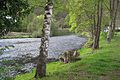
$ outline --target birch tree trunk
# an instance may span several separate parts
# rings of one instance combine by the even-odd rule
[[[36,69],[35,78],[42,77],[46,76],[46,66],[48,53],[49,39],[50,35],[50,31],[51,21],[52,13],[53,5],[52,0],[47,0],[47,3],[45,7],[45,8],[44,23],[42,31],[41,45],[40,48],[39,56]]]

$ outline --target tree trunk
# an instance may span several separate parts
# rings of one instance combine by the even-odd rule
[[[114,8],[114,0],[109,0],[110,4],[110,19],[109,28],[107,36],[107,42],[110,43],[111,42],[112,32],[113,20]]]
[[[111,20],[110,19],[109,28],[109,29],[107,37],[107,42],[110,43],[111,42],[112,32],[113,21]]]
[[[52,11],[53,5],[52,0],[47,0],[47,3],[45,7],[45,8],[44,23],[42,31],[41,45],[40,48],[39,56],[36,69],[35,78],[42,77],[46,76],[46,67],[48,52],[49,41],[50,33],[50,29],[51,23]]]
[[[93,45],[93,49],[98,49],[99,47],[99,41],[101,29],[102,15],[102,1],[99,0],[97,6],[97,24],[95,29],[94,40]]]
[[[113,22],[112,35],[113,38],[114,36],[114,35],[116,24],[116,20],[118,9],[119,4],[119,0],[116,0],[116,4],[115,9]]]
[[[107,37],[107,42],[110,43],[111,41],[111,39],[114,35],[115,28],[116,20],[117,12],[118,10],[119,0],[110,0],[110,20],[109,29]],[[116,5],[115,6],[115,4],[116,4]]]

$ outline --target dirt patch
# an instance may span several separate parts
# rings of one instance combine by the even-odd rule
[[[31,33],[18,32],[10,32],[6,35],[8,36],[12,36],[25,35],[31,35]]]
[[[104,76],[100,76],[98,80],[120,80],[120,69],[113,71]]]
[[[117,69],[119,70],[114,70],[116,71],[112,72],[111,76],[112,76],[119,79],[120,80],[120,69]]]
[[[113,71],[105,75],[96,75],[85,72],[80,70],[79,72],[69,72],[67,73],[68,79],[69,80],[120,80],[120,69]]]

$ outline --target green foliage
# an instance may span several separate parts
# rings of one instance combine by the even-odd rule
[[[21,32],[27,32],[32,33],[32,37],[41,37],[41,29],[40,29],[43,24],[43,20],[42,20],[38,18],[37,17],[37,16],[44,15],[44,9],[46,2],[46,0],[12,0],[12,4],[11,1],[7,0],[2,0],[1,4],[2,4],[0,8],[1,8],[1,14],[0,12],[1,17],[0,21],[2,26],[0,28],[0,34],[4,36],[3,34],[7,34],[8,31]],[[55,23],[51,26],[53,26],[52,29],[51,35],[65,35],[59,32],[62,32],[60,31],[58,30],[60,27],[67,27],[68,25],[68,23],[64,22],[64,19],[67,13],[66,5],[64,5],[68,2],[61,0],[63,1],[57,0],[55,0],[53,1],[54,5],[54,9],[56,10],[53,10],[54,14],[53,16],[56,16],[53,18],[55,22],[52,23]],[[3,6],[4,2],[6,2],[5,5],[7,8],[6,10]],[[11,19],[7,19],[5,18],[6,16]],[[29,12],[30,14],[26,16],[26,14],[28,14]],[[59,31],[58,33],[57,33],[56,29],[57,30]],[[3,37],[6,38],[7,38],[7,36]],[[64,33],[66,34],[66,33],[68,30]],[[5,30],[5,31],[2,30],[6,29]],[[19,37],[21,36],[16,36]],[[38,26],[39,24],[39,28]],[[7,32],[6,30],[7,28]],[[9,7],[10,6],[12,7]],[[4,13],[6,14],[3,14]]]
[[[71,26],[70,31],[77,33],[88,32],[89,34],[90,36],[92,32],[92,29],[91,29],[94,25],[94,18],[95,16],[95,21],[97,21],[97,8],[96,4],[97,5],[99,0],[69,0],[67,4],[67,8],[69,13],[67,17],[65,17],[69,19],[69,25]],[[108,0],[101,0],[103,3],[103,12],[102,25],[102,29],[103,29],[107,26],[104,26],[109,24],[109,11],[106,7],[106,6],[109,7],[109,5]]]
[[[12,77],[9,77],[4,74],[7,72],[7,69],[8,71],[7,67],[3,66],[5,67],[1,66],[0,69],[0,80],[14,80],[16,78]]]
[[[86,30],[86,27],[89,31],[88,27],[89,29],[89,26],[91,26],[93,21],[92,21],[90,17],[94,12],[95,0],[90,0],[92,1],[88,0],[84,1],[85,0],[79,0],[81,1],[77,0],[76,1],[70,0],[67,6],[68,6],[69,12],[70,12],[68,16],[70,17],[69,23],[71,26],[71,31],[75,31],[76,33],[80,31],[78,30]],[[69,7],[70,6],[72,7]]]
[[[89,38],[85,45],[83,45],[87,48],[92,48],[93,42],[93,40]]]
[[[40,38],[41,37],[41,33],[43,32],[40,31],[35,31],[32,33],[32,37],[35,38]]]
[[[3,66],[3,63],[2,65],[0,61],[0,80],[14,80],[14,77],[9,77],[4,74],[7,72],[7,68],[9,67]],[[8,46],[0,48],[0,55],[4,52],[1,52],[7,48],[10,48]],[[8,63],[10,63],[9,61]]]
[[[37,6],[42,7],[44,8],[46,1],[44,0],[28,0],[29,5],[34,8],[35,7],[39,7]]]
[[[41,31],[43,24],[43,20],[41,19],[37,19],[36,17],[44,14],[44,6],[46,5],[44,5],[46,1],[44,0],[40,0],[42,1],[36,0],[37,1],[30,0],[29,3],[32,8],[33,6],[33,9],[29,15],[22,20],[22,26],[21,24],[22,28],[21,26],[23,32],[27,32],[32,33],[32,37],[41,37]],[[67,28],[67,30],[62,30],[59,28],[64,28],[68,27],[68,23],[64,21],[66,14],[67,10],[64,9],[66,9],[64,4],[66,3],[63,1],[55,0],[54,2],[54,6],[55,10],[53,10],[54,14],[52,19],[51,32],[51,36],[54,36],[70,34],[70,32]],[[41,12],[40,13],[40,14],[37,13]]]
[[[39,15],[41,16],[36,16],[38,17],[34,18],[32,24],[31,22],[29,26],[28,24],[28,30],[31,30],[31,33],[33,30],[33,32],[32,36],[35,37],[41,37],[43,25],[43,23],[44,19],[43,21],[44,17],[43,15]]]
[[[51,27],[51,31],[50,35],[53,36],[55,36],[57,34],[58,30],[58,28],[56,22],[58,22],[54,19],[52,19]]]
[[[63,27],[65,25],[63,21],[63,23],[56,24],[60,21],[57,22],[54,18],[52,21],[51,28],[51,36],[57,36],[68,35],[72,34],[69,30],[69,28],[61,28],[61,26]],[[61,25],[60,27],[59,24],[61,24]]]
[[[17,28],[15,27],[19,27],[20,23],[20,19],[25,16],[25,15],[29,13],[30,7],[29,9],[29,5],[27,1],[28,0],[11,0],[13,1],[9,0],[1,0],[0,3],[0,36],[4,35],[3,32],[4,29],[6,29],[5,34],[7,34],[7,32],[13,30]]]
[[[33,14],[31,14],[27,17],[28,18],[24,20],[27,21],[27,22],[22,25],[28,26],[25,28],[27,28],[27,32],[32,33],[32,37],[41,37],[43,24],[44,19],[43,21],[44,16],[43,15],[37,16]]]

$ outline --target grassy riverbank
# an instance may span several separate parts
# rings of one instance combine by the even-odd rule
[[[1,37],[1,39],[6,39],[19,38],[40,38],[41,36],[41,34],[36,32],[36,33],[31,34],[33,33],[20,32],[10,32],[6,35]],[[66,35],[70,35],[74,34],[67,29],[63,30],[59,30],[53,33],[53,31],[50,36],[62,36]]]
[[[82,59],[83,60],[78,61],[73,63],[65,64],[58,62],[49,63],[47,66],[47,76],[44,78],[39,80],[119,80],[120,78],[120,32],[119,34],[115,36],[115,37],[110,44],[107,44],[104,38],[101,38],[100,47],[100,49],[93,52],[92,54],[92,50],[88,48],[82,48],[80,51]],[[33,78],[35,73],[35,69],[30,73],[23,74],[16,76],[15,80],[34,80]]]

